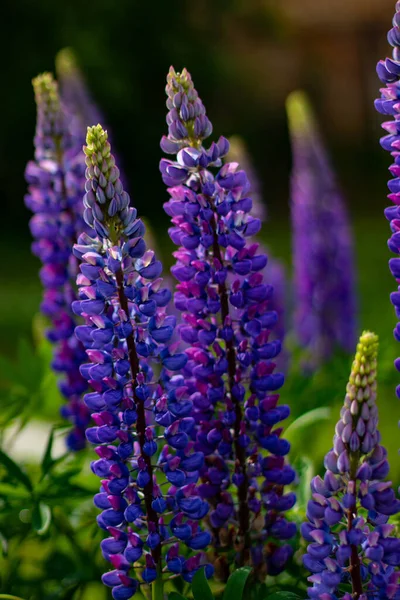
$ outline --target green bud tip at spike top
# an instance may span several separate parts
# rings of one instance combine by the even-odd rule
[[[115,165],[115,161],[111,154],[111,146],[108,140],[108,135],[101,125],[97,124],[96,126],[88,127],[87,129],[86,144],[83,148],[86,158],[86,165],[89,167],[98,167],[106,178],[108,178],[110,171]]]
[[[61,134],[60,128],[61,126],[62,113],[59,94],[58,84],[51,73],[46,72],[39,75],[32,80],[36,104],[38,111],[38,126],[44,127],[46,134],[56,136]]]
[[[78,66],[76,57],[74,52],[72,48],[67,47],[62,49],[57,53],[55,61],[56,65],[56,70],[57,74],[67,74],[74,73],[78,70]]]
[[[377,335],[372,332],[364,331],[360,338],[358,343],[355,357],[353,362],[348,385],[347,386],[347,395],[350,400],[356,400],[360,403],[367,400],[369,405],[375,401],[376,385],[377,363],[377,358],[379,342]]]
[[[306,93],[300,90],[298,90],[291,93],[286,100],[286,108],[288,117],[289,127],[292,133],[305,133],[314,129],[316,125],[313,109]]]
[[[35,97],[37,104],[47,104],[56,108],[59,108],[60,105],[58,91],[58,85],[53,76],[50,72],[44,72],[36,77],[32,80],[32,84],[34,89]]]

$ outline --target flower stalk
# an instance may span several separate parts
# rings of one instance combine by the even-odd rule
[[[212,132],[212,127],[188,72],[176,73],[172,67],[167,77],[168,136],[162,137],[161,146],[166,153],[176,155],[176,161],[162,159],[160,169],[171,198],[164,206],[172,221],[170,236],[178,248],[172,273],[178,281],[174,298],[176,309],[182,312],[182,324],[179,331],[189,361],[184,369],[185,383],[193,403],[197,428],[195,445],[205,454],[205,465],[201,472],[200,492],[210,505],[209,526],[214,536],[214,546],[220,571],[227,571],[222,566],[224,548],[233,543],[236,551],[235,565],[253,564],[260,578],[281,572],[292,551],[290,545],[280,542],[291,538],[295,531],[294,525],[286,520],[282,514],[295,502],[294,494],[284,494],[284,485],[293,481],[294,472],[284,461],[290,445],[281,438],[282,427],[274,427],[288,415],[288,407],[278,405],[278,390],[283,382],[283,375],[274,372],[276,358],[280,351],[280,341],[268,339],[278,315],[271,307],[272,287],[265,283],[263,275],[268,259],[253,239],[261,225],[259,220],[251,216],[252,200],[247,196],[250,187],[246,174],[234,163],[221,164],[229,149],[229,141],[222,137],[207,149],[203,144]],[[256,541],[252,535],[254,528],[262,532]],[[264,459],[261,447],[268,451]]]

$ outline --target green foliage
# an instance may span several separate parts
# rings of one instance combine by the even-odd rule
[[[223,595],[223,600],[242,600],[243,595],[251,570],[249,567],[244,567],[239,569],[235,570],[229,578]]]
[[[192,584],[192,589],[194,600],[214,600],[214,596],[211,590],[208,582],[205,576],[204,569],[199,569],[194,576]]]

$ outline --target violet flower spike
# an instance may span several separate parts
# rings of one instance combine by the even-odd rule
[[[184,386],[179,385],[179,372],[187,361],[186,354],[174,352],[169,343],[174,331],[175,319],[165,312],[172,293],[162,286],[161,264],[143,240],[145,229],[123,188],[106,133],[101,126],[89,127],[85,151],[87,168],[84,218],[93,231],[92,238],[83,233],[73,251],[81,261],[81,272],[78,276],[79,300],[73,304],[74,311],[85,319],[85,325],[76,328],[76,334],[85,346],[89,361],[80,370],[94,390],[84,398],[95,424],[87,429],[87,439],[95,445],[99,460],[92,462],[92,471],[102,479],[100,493],[95,496],[95,505],[103,511],[98,518],[98,524],[111,535],[101,543],[104,557],[115,569],[103,576],[103,583],[111,587],[113,598],[120,600],[133,596],[141,583],[152,584],[155,600],[162,599],[163,572],[179,574],[188,582],[204,561],[203,551],[212,537],[198,525],[208,511],[208,504],[201,499],[196,483],[205,459],[190,440],[194,426],[192,407]],[[160,486],[155,476],[159,470],[169,487]],[[212,574],[212,566],[206,565],[207,576]],[[187,545],[184,554],[179,551],[180,544]],[[162,367],[159,382],[154,373]],[[162,386],[166,379],[169,387],[167,392]],[[197,552],[190,557],[190,550]]]
[[[347,211],[324,148],[309,104],[305,95],[300,92],[294,92],[288,97],[287,106],[293,158],[291,189],[291,206],[293,233],[294,291],[296,299],[294,326],[299,343],[307,351],[306,367],[312,371],[320,364],[328,360],[337,346],[351,354],[356,342],[357,322],[357,305],[352,236]]]
[[[394,204],[385,210],[385,215],[389,222],[392,234],[388,241],[388,247],[395,255],[400,255],[400,126],[400,107],[399,103],[400,95],[400,2],[396,2],[396,12],[393,19],[393,27],[388,34],[388,40],[393,49],[392,57],[378,62],[377,69],[378,76],[385,86],[381,90],[381,97],[375,101],[376,110],[390,119],[381,125],[389,133],[381,138],[380,142],[382,147],[393,155],[394,162],[389,168],[392,178],[388,181],[389,192],[388,199]],[[397,291],[391,294],[391,301],[395,308],[396,317],[399,321],[394,330],[394,338],[400,342],[400,257],[389,259],[389,268],[398,285]],[[400,357],[395,362],[396,369],[400,372]],[[396,390],[396,395],[400,399],[400,384]]]
[[[79,372],[80,365],[85,358],[84,349],[74,336],[76,320],[69,306],[75,298],[76,261],[72,254],[72,247],[77,237],[77,231],[83,231],[83,222],[81,216],[81,197],[84,192],[84,163],[81,153],[69,131],[66,118],[60,102],[57,84],[50,73],[44,73],[33,80],[37,110],[37,124],[35,138],[35,160],[28,163],[25,175],[28,185],[28,193],[25,197],[26,205],[34,214],[29,224],[34,240],[31,251],[42,261],[40,276],[44,289],[41,311],[50,321],[52,327],[46,332],[49,340],[54,344],[53,369],[61,375],[59,382],[60,391],[68,402],[61,410],[63,416],[72,422],[73,430],[67,435],[67,445],[72,450],[80,450],[85,444],[85,431],[89,418],[89,412],[80,397],[87,389],[87,383]]]
[[[325,474],[323,479],[318,475],[311,482],[312,495],[307,511],[308,522],[303,524],[301,533],[309,545],[303,559],[304,565],[312,574],[309,580],[313,585],[308,590],[309,598],[328,600],[336,600],[339,586],[345,583],[351,583],[353,592],[342,597],[346,599],[397,599],[400,589],[398,567],[400,563],[400,539],[393,535],[395,527],[387,522],[389,517],[400,512],[400,502],[396,497],[390,482],[385,480],[389,472],[386,449],[380,445],[380,435],[378,430],[377,387],[376,383],[378,338],[374,333],[364,332],[360,338],[352,367],[340,420],[336,426],[332,449],[325,457]]]
[[[284,514],[295,502],[294,494],[284,492],[284,486],[293,482],[295,472],[284,462],[290,446],[281,436],[283,429],[277,425],[290,414],[288,406],[279,406],[277,390],[283,385],[283,375],[274,372],[275,358],[280,352],[280,340],[269,341],[270,330],[276,322],[277,314],[269,308],[273,289],[264,282],[262,272],[267,262],[265,254],[259,252],[259,244],[245,240],[257,234],[261,225],[259,220],[250,216],[252,201],[247,195],[250,186],[245,173],[234,163],[221,164],[229,149],[229,141],[221,137],[207,149],[202,144],[212,131],[212,127],[188,72],[176,73],[172,67],[167,78],[168,136],[162,137],[161,148],[169,154],[177,154],[176,161],[161,159],[160,170],[171,197],[164,207],[172,222],[170,237],[179,248],[174,254],[176,262],[171,272],[178,281],[174,298],[176,308],[182,312],[181,339],[190,346],[185,350],[189,360],[184,369],[184,381],[193,404],[197,428],[195,448],[206,455],[206,464],[202,470],[200,492],[211,506],[209,524],[214,536],[214,547],[217,554],[231,543],[235,544],[237,565],[252,564],[260,578],[281,572],[293,549],[285,542],[295,534],[295,526],[284,518]],[[231,525],[236,526],[234,539],[230,538]],[[229,489],[232,483],[235,490],[233,496]],[[216,560],[221,567],[222,555]],[[215,175],[212,171],[213,167],[219,169]]]

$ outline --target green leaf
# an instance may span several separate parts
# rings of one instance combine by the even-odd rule
[[[0,594],[0,600],[23,600],[22,598],[14,596],[15,595],[4,594]]]
[[[43,474],[44,475],[48,472],[51,467],[53,463],[52,454],[52,450],[54,439],[54,429],[52,429],[50,433],[46,448],[43,457],[41,464],[42,475]]]
[[[48,505],[41,502],[37,503],[32,512],[32,525],[38,534],[39,535],[43,535],[48,531],[51,521],[51,511]]]
[[[175,591],[173,592],[171,592],[168,596],[168,600],[188,600],[182,596],[182,595]]]
[[[192,589],[194,600],[214,600],[214,597],[212,593],[207,580],[205,574],[204,568],[197,571],[193,578]]]
[[[28,476],[22,470],[7,454],[0,450],[0,462],[7,470],[9,474],[12,478],[17,480],[25,486],[29,491],[33,490],[32,484]]]
[[[31,498],[31,493],[25,488],[23,488],[14,484],[9,484],[0,482],[0,497],[4,497],[10,499],[24,499]]]
[[[223,600],[242,600],[242,598],[246,583],[252,569],[249,567],[243,567],[234,571],[229,578],[223,596]]]
[[[289,441],[296,438],[299,435],[306,433],[305,430],[312,426],[317,424],[322,421],[329,420],[331,417],[331,409],[328,407],[320,407],[307,412],[299,417],[286,429],[285,436]]]
[[[311,482],[315,474],[315,468],[313,460],[311,458],[304,456],[299,456],[293,463],[293,467],[297,474],[299,482],[296,491],[297,501],[293,512],[301,513],[305,515],[307,504],[311,496]]]

